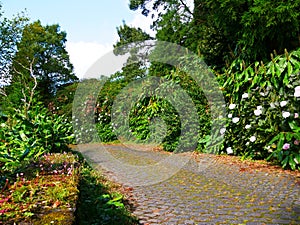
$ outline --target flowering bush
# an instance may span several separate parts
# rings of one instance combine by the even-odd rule
[[[246,68],[243,62],[237,60],[223,75],[219,77],[225,91],[224,90],[228,103],[228,120],[226,128],[224,148],[228,154],[242,155],[244,158],[265,159],[278,161],[284,168],[288,167],[294,170],[300,168],[300,122],[299,118],[300,108],[300,49],[289,54],[278,56],[266,65],[257,63]],[[224,128],[220,132],[224,133]]]

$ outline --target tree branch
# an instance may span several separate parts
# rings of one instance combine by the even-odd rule
[[[17,63],[23,68],[29,71],[30,72],[30,76],[33,78],[34,82],[34,86],[30,89],[30,86],[25,83],[25,88],[28,88],[30,90],[29,95],[29,99],[27,103],[27,100],[26,94],[24,88],[21,90],[24,97],[24,104],[25,114],[27,118],[27,113],[31,106],[33,99],[35,91],[35,90],[37,87],[37,79],[35,75],[34,74],[33,70],[34,58],[33,58],[29,66],[29,68],[18,62]],[[16,73],[22,76],[24,75],[24,74],[20,72],[14,68],[13,68]]]
[[[182,5],[183,5],[185,9],[189,14],[193,15],[193,14],[190,10],[186,3],[183,2],[183,0],[179,0]]]
[[[31,90],[29,103],[28,104],[27,109],[28,111],[30,107],[33,100],[34,92],[37,86],[37,81],[36,77],[33,72],[33,69],[34,57],[32,61],[30,64],[30,69],[29,67],[30,73],[30,75],[33,77],[34,81],[34,86]]]

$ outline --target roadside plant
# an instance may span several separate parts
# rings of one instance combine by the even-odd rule
[[[51,114],[41,103],[36,103],[30,107],[30,109],[26,110],[26,115],[23,110],[15,110],[15,112],[9,115],[8,120],[5,122],[0,124],[1,128],[0,131],[0,156],[1,172],[8,171],[12,171],[18,167],[22,161],[28,161],[31,159],[36,159],[46,152],[61,152],[66,150],[68,144],[73,143],[73,132],[71,124],[65,116],[60,116],[55,114]]]
[[[278,56],[272,59],[268,64],[256,63],[247,67],[243,61],[236,60],[224,75],[219,76],[220,81],[223,85],[225,95],[228,103],[230,102],[227,107],[228,113],[233,119],[228,119],[225,136],[225,147],[230,147],[235,155],[240,155],[244,158],[263,159],[267,159],[281,164],[283,168],[290,168],[294,170],[300,168],[300,149],[298,144],[300,137],[300,123],[299,119],[300,105],[300,50],[289,53],[286,51],[285,55]]]

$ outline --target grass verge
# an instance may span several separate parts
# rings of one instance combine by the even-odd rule
[[[60,224],[66,225],[74,223],[74,213],[78,196],[78,189],[80,165],[77,156],[70,153],[62,154],[47,154],[43,156],[36,162],[33,161],[28,164],[21,165],[19,169],[6,177],[5,183],[2,187],[0,198],[0,224]]]
[[[76,225],[92,225],[90,224],[112,225],[117,224],[128,225],[139,224],[137,218],[131,215],[129,208],[132,207],[126,200],[123,194],[121,194],[119,190],[120,186],[116,184],[110,182],[103,176],[97,171],[93,170],[90,166],[87,165],[82,168],[79,189],[80,190],[79,195],[76,214]]]
[[[0,184],[0,224],[12,224],[55,225],[114,224],[138,224],[137,219],[131,215],[128,209],[129,205],[122,194],[117,191],[118,185],[110,183],[97,171],[93,170],[83,159],[79,154],[64,153],[62,154],[47,154],[43,156],[36,162],[31,162],[25,165],[21,165],[19,169],[12,174],[7,175],[4,180]]]

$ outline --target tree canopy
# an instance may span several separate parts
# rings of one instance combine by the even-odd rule
[[[37,83],[37,90],[45,103],[48,103],[53,96],[60,85],[73,82],[79,79],[73,74],[73,65],[70,63],[69,56],[65,48],[66,38],[66,33],[60,30],[59,24],[42,26],[40,21],[36,21],[25,26],[22,33],[22,37],[19,43],[17,43],[17,51],[12,60],[11,73],[12,77],[10,86],[8,89],[13,101],[16,102],[22,97],[21,87],[24,86],[24,81],[28,86],[33,80],[33,76],[35,76]],[[32,70],[30,74],[30,69]]]
[[[153,29],[157,30],[157,40],[167,40],[184,46],[201,55],[209,65],[223,67],[226,61],[229,63],[238,57],[246,61],[251,62],[263,60],[266,61],[270,58],[270,54],[275,51],[279,54],[283,53],[285,48],[290,51],[295,49],[300,46],[300,23],[300,2],[280,0],[276,1],[266,0],[194,0],[194,9],[188,6],[188,1],[184,0],[130,0],[130,9],[135,10],[140,9],[142,14],[153,18]]]
[[[3,89],[3,85],[8,83],[6,82],[9,78],[9,68],[11,64],[13,56],[14,56],[17,50],[17,44],[20,40],[22,36],[22,31],[24,27],[28,21],[28,18],[23,14],[18,15],[10,19],[4,17],[1,4],[0,5],[0,89],[0,94],[4,95],[5,93]]]

